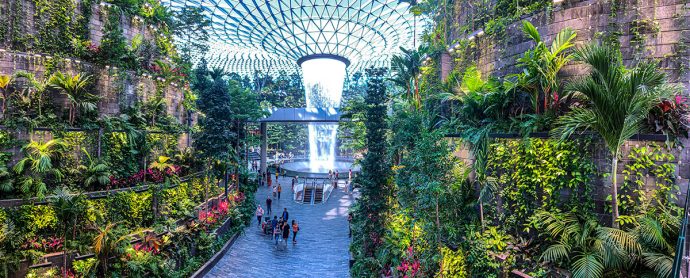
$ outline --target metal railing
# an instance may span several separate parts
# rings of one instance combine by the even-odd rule
[[[690,188],[689,186],[686,192],[686,197],[682,220],[679,234],[676,246],[676,252],[673,264],[672,274],[671,277],[677,277],[675,278],[684,277],[682,278],[688,277],[688,271],[690,267],[689,261],[690,257],[690,248],[689,243],[686,239],[688,230],[689,214],[688,208],[690,203]]]

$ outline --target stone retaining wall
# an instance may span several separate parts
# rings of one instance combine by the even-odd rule
[[[130,105],[137,99],[145,101],[155,93],[158,86],[165,86],[163,90],[167,106],[167,112],[183,124],[187,124],[187,114],[181,104],[183,100],[183,90],[177,87],[157,82],[151,76],[145,77],[134,72],[128,72],[112,67],[102,67],[90,64],[73,57],[61,57],[65,60],[57,63],[56,69],[73,73],[80,72],[85,72],[92,75],[95,82],[95,89],[101,98],[98,107],[101,115],[113,116],[120,114],[120,107]],[[41,79],[46,71],[46,66],[55,62],[55,58],[46,53],[30,53],[20,52],[11,49],[11,39],[8,34],[4,41],[0,41],[0,74],[11,74],[21,69],[37,75]],[[31,0],[0,0],[0,8],[5,8],[20,3],[24,7],[23,14],[23,31],[31,35],[37,35],[37,30],[34,16],[35,10],[35,3]],[[96,45],[100,45],[107,14],[102,11],[103,7],[99,5],[99,1],[95,1],[92,6],[91,16],[89,20],[89,39]],[[147,40],[152,40],[154,35],[144,23],[135,23],[133,19],[122,15],[120,21],[122,30],[128,45],[135,36],[140,35]],[[50,97],[58,104],[67,102],[63,96],[57,94]],[[77,8],[75,14],[80,14],[81,0],[75,0]],[[61,105],[66,111],[67,105]],[[61,111],[57,111],[59,116]],[[68,44],[73,42],[64,42]]]
[[[580,45],[586,43],[600,40],[612,31],[620,32],[620,36],[612,36],[620,41],[624,62],[629,65],[645,57],[657,59],[672,79],[685,85],[689,94],[690,66],[690,5],[687,0],[625,0],[612,11],[612,1],[596,0],[566,0],[561,4],[557,4],[552,8],[522,18],[532,22],[539,31],[543,40],[550,42],[561,29],[568,27],[577,32],[576,44]],[[516,59],[533,46],[533,42],[523,34],[521,20],[517,20],[508,26],[504,37],[481,36],[477,40],[476,62],[482,73],[503,76],[519,71],[515,66]],[[456,22],[471,22],[469,20],[477,8],[456,2]],[[577,65],[568,65],[563,70],[563,76],[568,77],[581,74],[585,68]],[[452,30],[449,42],[470,35]],[[635,32],[631,28],[640,30]]]

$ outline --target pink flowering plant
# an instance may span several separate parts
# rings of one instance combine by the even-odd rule
[[[135,174],[129,177],[121,178],[110,177],[110,183],[112,188],[124,188],[134,186],[145,181],[152,183],[160,183],[164,182],[167,178],[176,177],[181,172],[181,167],[177,165],[173,165],[164,169],[150,168],[145,170],[141,170]]]
[[[39,239],[35,237],[27,239],[27,241],[20,247],[24,250],[36,250],[48,253],[56,252],[61,251],[63,246],[64,242],[61,237],[51,236],[50,237],[44,238],[39,240]]]
[[[200,224],[201,224],[208,230],[213,226],[221,222],[220,220],[227,216],[230,210],[230,201],[226,200],[220,200],[217,205],[212,206],[209,211],[203,210],[199,212],[198,220]]]
[[[411,245],[406,251],[405,256],[402,260],[399,266],[395,267],[398,274],[397,277],[409,278],[418,277],[423,277],[421,269],[421,265],[418,258],[416,258],[414,250]]]

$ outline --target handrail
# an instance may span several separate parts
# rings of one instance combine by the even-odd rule
[[[680,230],[676,246],[676,252],[673,264],[672,275],[670,276],[676,278],[681,277],[681,267],[683,263],[683,258],[686,254],[685,246],[687,229],[688,223],[689,218],[688,209],[690,202],[690,188],[689,186],[686,192],[686,197],[683,215],[683,218],[681,222],[681,230]]]
[[[525,135],[517,133],[491,133],[487,136],[490,138],[503,139],[518,139],[527,137],[530,138],[536,138],[545,139],[554,138],[547,132],[534,132]],[[656,141],[661,142],[666,141],[670,138],[665,134],[635,134],[628,140],[641,141]],[[589,132],[584,132],[571,135],[574,138],[583,138],[594,137],[599,136],[595,133]],[[444,136],[450,138],[458,138],[463,137],[458,133],[449,133]]]

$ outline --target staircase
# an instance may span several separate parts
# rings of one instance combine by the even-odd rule
[[[314,193],[314,203],[321,203],[323,200],[323,187],[316,187]]]
[[[303,203],[310,204],[311,204],[314,190],[314,188],[312,187],[306,186],[308,187],[305,187],[303,195]]]

